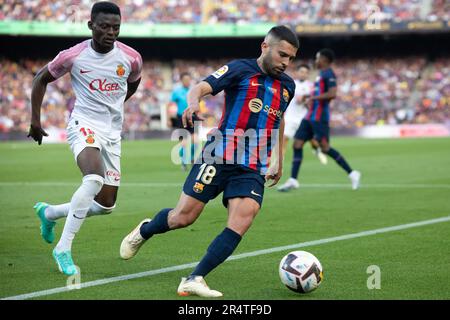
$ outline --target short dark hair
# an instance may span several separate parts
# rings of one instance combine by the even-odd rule
[[[114,14],[121,16],[121,12],[120,9],[115,3],[106,1],[99,1],[101,2],[96,2],[93,6],[91,10],[91,21],[94,21],[97,16],[99,13]]]
[[[289,27],[282,25],[278,26],[272,27],[268,33],[268,35],[271,35],[280,40],[284,40],[286,41],[296,48],[299,48],[299,41],[296,35]]]
[[[326,57],[330,63],[334,61],[335,57],[335,55],[334,51],[328,48],[324,48],[326,49],[321,49],[318,53],[322,56]]]
[[[180,75],[180,80],[185,76],[189,76],[190,78],[190,73],[186,72],[182,72]]]
[[[307,68],[305,69],[310,70],[310,66],[308,64],[304,63],[303,63],[299,65],[298,68],[298,69],[303,68]]]

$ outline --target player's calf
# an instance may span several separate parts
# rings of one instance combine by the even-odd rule
[[[100,192],[104,182],[104,178],[102,176],[93,174],[83,176],[81,185],[73,195],[70,204],[70,209],[60,240],[57,245],[56,250],[59,253],[71,250],[72,242],[76,234],[80,229],[96,195]]]
[[[186,227],[190,225],[195,222],[198,216],[196,212],[189,210],[184,209],[180,211],[176,211],[176,209],[174,209],[174,210],[169,217],[169,221],[170,229],[177,229]]]

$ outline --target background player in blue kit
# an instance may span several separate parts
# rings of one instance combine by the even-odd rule
[[[329,49],[322,49],[316,55],[316,66],[320,72],[314,84],[314,91],[312,95],[305,99],[305,103],[310,106],[308,113],[302,121],[295,135],[294,148],[294,155],[292,163],[291,177],[282,185],[277,190],[284,192],[300,187],[297,179],[303,156],[303,146],[306,141],[311,140],[320,146],[322,152],[334,159],[338,165],[346,171],[352,183],[352,189],[356,190],[359,186],[361,174],[360,172],[352,169],[342,155],[336,150],[329,145],[329,134],[330,104],[331,100],[336,98],[337,90],[336,77],[330,65],[334,60],[334,52]]]
[[[180,80],[181,84],[175,88],[172,92],[171,101],[175,103],[177,107],[176,117],[172,119],[172,128],[183,128],[182,119],[183,112],[185,111],[188,106],[187,97],[190,88],[191,82],[191,77],[189,73],[183,72],[180,76]],[[187,170],[187,164],[194,162],[195,145],[197,142],[197,138],[193,127],[188,129],[191,136],[191,141],[182,141],[179,153],[183,170]],[[187,148],[191,148],[189,153]]]
[[[178,295],[197,295],[205,297],[220,297],[223,293],[209,289],[203,278],[231,255],[252,223],[262,204],[265,182],[269,179],[273,180],[270,186],[276,185],[282,175],[282,155],[284,122],[283,115],[295,93],[295,82],[283,72],[295,58],[299,44],[297,37],[290,29],[284,26],[272,27],[261,45],[262,53],[258,59],[244,59],[232,61],[218,70],[191,89],[188,96],[189,107],[183,112],[183,125],[193,126],[193,118],[199,110],[199,100],[209,94],[215,95],[224,89],[226,95],[224,112],[217,130],[210,133],[199,163],[195,164],[185,182],[179,202],[175,208],[162,209],[152,220],[146,218],[129,234],[122,241],[120,252],[122,259],[129,259],[135,256],[140,247],[153,235],[188,226],[198,218],[206,204],[223,192],[222,202],[228,210],[227,228],[211,242],[205,255],[189,277],[183,278],[178,288]],[[268,168],[273,144],[279,148],[277,164],[273,164]]]

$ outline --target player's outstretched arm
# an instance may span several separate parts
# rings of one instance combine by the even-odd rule
[[[43,136],[48,136],[48,134],[43,130],[41,126],[40,115],[42,102],[47,88],[47,84],[55,80],[57,80],[49,73],[47,66],[46,66],[39,71],[34,78],[32,84],[31,98],[32,110],[31,122],[28,137],[31,137],[41,145]]]
[[[136,92],[141,80],[141,78],[140,77],[137,81],[133,82],[128,82],[127,87],[127,92],[125,100],[126,101]]]
[[[194,126],[193,121],[193,115],[196,114],[198,120],[205,120],[197,114],[200,109],[199,103],[201,98],[213,92],[211,85],[205,81],[201,81],[200,83],[196,84],[193,88],[189,90],[188,95],[188,106],[183,113],[182,118],[182,122],[184,127],[190,126],[192,127]]]

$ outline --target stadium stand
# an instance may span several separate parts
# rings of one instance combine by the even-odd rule
[[[204,0],[200,1],[190,0],[116,0],[122,9],[123,22],[150,23],[207,23],[212,24],[221,22],[238,23],[257,23],[264,22],[298,24],[303,23],[349,23],[366,20],[369,15],[375,14],[383,21],[397,21],[420,20],[424,21],[449,20],[450,2],[445,0],[377,0],[373,1],[359,0],[311,0],[307,1],[291,0],[257,0],[253,1],[243,0],[226,0],[222,1]],[[86,21],[89,17],[91,1],[83,0],[70,1],[66,0],[32,0],[28,1],[6,0],[0,0],[0,20],[47,21]]]
[[[450,120],[450,58],[441,58],[428,62],[424,57],[415,56],[401,59],[342,59],[334,66],[338,79],[338,99],[332,104],[332,126],[336,128],[358,128],[366,125],[412,123],[444,123]],[[160,116],[164,109],[171,106],[170,93],[174,86],[178,85],[180,72],[190,72],[195,82],[200,80],[222,65],[227,60],[194,61],[182,60],[175,60],[171,62],[145,61],[142,83],[136,94],[125,106],[125,115],[124,132],[141,131],[161,128]],[[30,119],[30,94],[33,75],[47,62],[40,60],[28,60],[14,61],[2,59],[0,63],[0,132],[17,131],[27,132]],[[67,119],[73,106],[74,98],[70,85],[70,76],[64,78],[50,84],[43,104],[42,117],[43,127],[65,128]],[[206,126],[212,126],[217,122],[221,112],[224,97],[219,95],[205,99],[203,110],[207,115]],[[298,61],[296,65],[302,62],[312,63],[312,61]],[[290,69],[291,73],[295,65]]]

